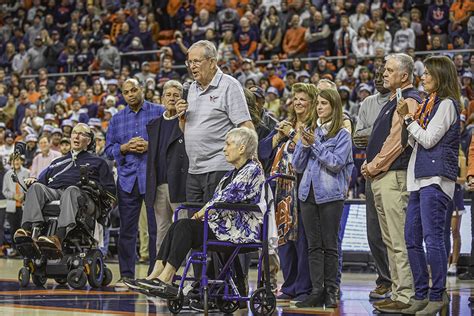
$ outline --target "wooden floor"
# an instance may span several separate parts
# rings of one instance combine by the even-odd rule
[[[22,264],[22,260],[10,259],[0,259],[0,315],[45,315],[49,316],[64,315],[169,315],[165,300],[150,298],[134,292],[117,292],[112,286],[96,290],[88,289],[82,290],[73,290],[66,286],[57,285],[53,280],[49,280],[45,288],[38,288],[31,284],[26,288],[20,289],[17,279],[18,271]],[[343,293],[339,309],[330,310],[318,309],[298,309],[283,305],[277,307],[277,315],[370,315],[374,313],[372,306],[368,299],[368,293],[374,287],[375,274],[365,274],[343,273],[342,292]],[[451,276],[448,281],[448,287],[451,299],[450,310],[450,315],[473,315],[468,300],[472,290],[474,295],[474,282],[462,282]],[[137,265],[137,276],[141,277],[145,276],[147,265]],[[114,283],[118,277],[118,264],[108,264],[114,274]],[[250,310],[240,310],[234,315],[251,315]],[[199,313],[184,309],[181,314],[187,315]],[[251,277],[255,275],[255,270],[251,270]],[[218,315],[218,312],[211,315]]]

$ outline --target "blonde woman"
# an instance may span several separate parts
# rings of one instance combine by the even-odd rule
[[[389,54],[391,50],[392,42],[392,37],[390,33],[386,30],[386,26],[385,22],[381,20],[381,21],[376,22],[375,26],[375,30],[370,39],[369,55],[374,55],[378,48],[382,48],[385,54]]]

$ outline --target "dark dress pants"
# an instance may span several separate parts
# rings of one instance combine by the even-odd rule
[[[281,287],[281,292],[292,297],[296,297],[303,294],[310,294],[312,289],[311,279],[309,277],[308,244],[304,227],[301,214],[301,211],[298,211],[298,236],[296,241],[289,241],[283,245],[278,247],[278,253],[280,260],[280,265],[283,275],[284,282]]]
[[[135,272],[135,266],[137,255],[136,247],[139,217],[142,205],[145,195],[139,192],[138,184],[136,181],[133,188],[130,193],[124,191],[120,186],[119,181],[117,181],[117,186],[120,220],[120,232],[118,246],[119,265],[121,277],[127,277],[134,278]],[[146,208],[147,216],[149,239],[149,254],[150,264],[148,274],[153,270],[156,254],[156,236],[157,232],[154,208]]]

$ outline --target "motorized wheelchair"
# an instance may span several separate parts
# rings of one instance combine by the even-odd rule
[[[81,191],[81,195],[78,199],[79,208],[76,218],[76,225],[68,233],[62,243],[62,251],[40,250],[32,240],[36,240],[40,236],[50,236],[55,234],[57,229],[57,220],[60,212],[59,201],[50,202],[41,210],[45,221],[41,224],[34,226],[31,237],[20,237],[16,242],[16,246],[23,258],[23,267],[19,270],[18,279],[21,287],[27,287],[31,279],[36,286],[44,286],[48,278],[52,278],[61,285],[67,284],[75,289],[83,288],[88,280],[90,286],[94,288],[108,285],[112,280],[112,271],[106,267],[102,254],[98,247],[98,243],[94,235],[96,231],[97,223],[105,227],[109,225],[109,212],[116,200],[114,196],[101,188],[99,184],[89,180],[87,166],[81,166],[80,170],[81,176],[80,181],[77,185]],[[17,180],[13,174],[13,181]],[[93,205],[91,210],[90,200]]]
[[[295,177],[282,174],[275,174],[266,179],[260,204],[235,203],[215,203],[207,207],[204,218],[204,238],[202,248],[190,255],[187,261],[182,276],[176,275],[172,282],[179,282],[178,293],[176,297],[169,298],[167,304],[169,311],[174,314],[178,313],[184,308],[185,297],[190,300],[199,300],[203,303],[205,316],[207,315],[210,301],[216,304],[220,311],[227,314],[235,312],[239,307],[239,302],[250,302],[250,309],[254,315],[270,315],[276,310],[276,299],[271,289],[270,281],[269,258],[269,246],[268,239],[270,226],[275,220],[272,213],[273,200],[269,183],[275,180],[280,181],[295,181]],[[260,241],[255,243],[236,244],[234,243],[208,239],[208,214],[209,210],[230,210],[238,212],[250,212],[263,213],[263,221],[260,232]],[[257,287],[250,296],[242,296],[234,280],[235,273],[234,268],[234,259],[240,254],[258,252],[258,262]],[[209,279],[206,273],[211,251],[221,254],[217,258],[220,262],[220,267],[216,274],[216,279]],[[185,203],[176,209],[174,219],[176,221],[180,212],[184,210],[193,211],[199,211],[204,205],[197,203]],[[188,275],[191,264],[197,264],[202,265],[201,278],[189,277]],[[185,287],[185,281],[190,281],[200,285],[197,291],[189,291],[189,286]],[[143,294],[154,295],[153,290],[148,290]]]

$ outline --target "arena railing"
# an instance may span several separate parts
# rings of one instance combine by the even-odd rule
[[[417,51],[414,53],[416,56],[420,56],[434,54],[439,54],[454,55],[458,53],[474,53],[474,49],[453,49],[453,50],[421,51]],[[95,75],[103,73],[103,71],[95,71],[91,72],[85,71],[80,72],[74,72],[52,73],[48,74],[49,77],[70,76],[91,75]],[[163,52],[160,50],[146,50],[148,51],[143,51],[120,53],[121,58],[128,56],[145,55],[151,55]],[[347,59],[348,56],[324,56],[328,60],[336,60]],[[319,57],[304,57],[300,59],[305,62],[310,61],[315,61],[319,59]],[[36,73],[31,75],[24,75],[20,78],[25,79],[37,78],[38,76]],[[259,60],[255,62],[258,65],[264,65],[271,62],[271,60]],[[358,57],[359,60],[372,59],[377,56],[365,56],[363,57]],[[287,63],[293,61],[293,58],[289,58],[285,59],[281,59],[280,62]],[[187,67],[183,64],[173,66],[174,69],[181,69]]]

